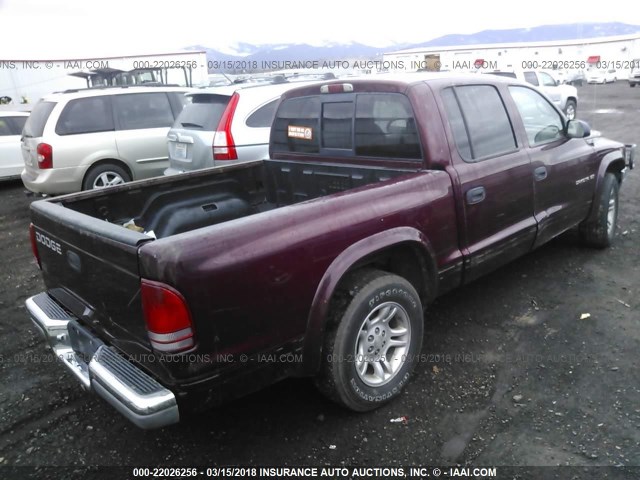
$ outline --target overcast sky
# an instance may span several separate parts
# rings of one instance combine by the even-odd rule
[[[384,46],[398,43],[426,41],[446,34],[461,33],[466,34],[488,29],[522,28],[548,24],[616,21],[640,25],[640,10],[627,0],[585,1],[545,0],[523,3],[489,0],[447,0],[427,3],[419,0],[405,0],[357,2],[346,0],[237,0],[226,2],[222,0],[179,0],[171,2],[143,0],[0,0],[0,59],[31,59],[70,58],[164,52],[195,44],[226,50],[235,43],[244,42],[252,44],[354,42],[377,46]]]

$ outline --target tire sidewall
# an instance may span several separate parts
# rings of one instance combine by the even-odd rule
[[[618,183],[616,177],[613,175],[607,175],[605,185],[603,185],[603,193],[601,201],[601,216],[600,221],[608,244],[613,243],[615,237],[617,225],[617,219],[619,211],[618,197],[619,191]],[[615,199],[615,213],[613,221],[613,228],[609,232],[608,225],[608,217],[609,203],[612,197]]]
[[[333,366],[336,383],[342,386],[339,391],[344,401],[354,409],[364,411],[376,408],[398,396],[403,388],[408,382],[415,362],[414,360],[421,350],[423,330],[423,312],[418,294],[410,284],[399,277],[389,275],[373,281],[367,285],[353,298],[343,316],[337,333],[334,353]],[[369,386],[360,379],[355,366],[355,347],[357,336],[364,320],[370,312],[383,303],[392,301],[400,304],[408,315],[411,331],[410,342],[404,363],[394,377],[387,383],[378,387]]]
[[[125,170],[125,169],[117,165],[109,163],[110,164],[105,163],[91,168],[85,177],[83,181],[82,188],[84,190],[93,190],[93,185],[98,176],[106,172],[111,172],[116,173],[122,177],[125,183],[131,181],[129,174]]]

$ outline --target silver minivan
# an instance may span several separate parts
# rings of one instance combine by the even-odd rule
[[[45,194],[63,194],[120,184],[129,181],[162,175],[168,164],[166,145],[167,132],[189,99],[184,95],[189,89],[164,86],[143,87],[117,87],[66,91],[45,96],[34,107],[24,127],[21,148],[25,167],[21,175],[24,185],[33,192]]]
[[[253,83],[208,88],[186,94],[191,100],[178,117],[167,135],[169,162],[169,167],[165,172],[165,176],[204,168],[267,158],[270,130],[274,115],[281,95],[292,88],[318,83],[318,81],[296,81],[281,83]]]

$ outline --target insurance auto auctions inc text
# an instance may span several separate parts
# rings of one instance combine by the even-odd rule
[[[497,473],[495,467],[395,467],[325,467],[321,468],[315,467],[252,467],[253,472],[261,477],[304,477],[357,478],[361,477],[368,478],[377,478],[438,477],[442,476],[449,477],[496,477]]]

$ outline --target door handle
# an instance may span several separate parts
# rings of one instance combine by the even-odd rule
[[[542,166],[543,167],[539,167],[534,170],[534,177],[536,181],[541,181],[547,178],[547,171],[546,167]]]
[[[466,202],[470,205],[476,204],[482,202],[486,197],[486,191],[484,187],[480,186],[481,187],[476,187],[469,190],[465,193],[466,198]]]

